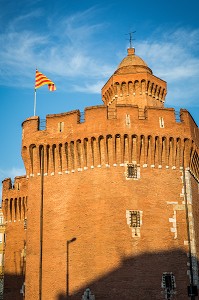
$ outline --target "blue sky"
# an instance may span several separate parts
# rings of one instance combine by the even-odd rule
[[[21,124],[26,118],[33,116],[35,67],[56,83],[57,92],[49,92],[46,85],[38,90],[36,114],[43,120],[47,114],[64,112],[76,109],[83,111],[84,107],[101,104],[101,88],[110,76],[116,69],[121,60],[126,56],[126,50],[129,46],[128,37],[128,32],[135,31],[133,45],[136,50],[136,54],[143,58],[155,75],[168,82],[168,93],[166,99],[166,106],[173,107],[178,110],[180,107],[188,109],[199,125],[199,40],[199,0],[186,1],[182,0],[152,1],[121,1],[55,0],[33,0],[20,0],[16,1],[0,0],[0,124],[1,128],[0,167],[0,179],[25,174],[21,154]]]

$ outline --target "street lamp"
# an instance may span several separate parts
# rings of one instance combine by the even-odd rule
[[[76,237],[73,238],[69,240],[67,240],[66,247],[67,248],[66,251],[66,295],[68,300],[69,298],[69,244],[75,241],[76,241]]]

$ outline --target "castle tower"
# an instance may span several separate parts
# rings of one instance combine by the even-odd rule
[[[120,104],[125,104],[138,105],[139,108],[142,108],[150,106],[160,107],[164,107],[164,103],[166,94],[166,82],[153,75],[152,71],[147,65],[139,56],[135,55],[135,48],[128,48],[128,54],[122,61],[119,65],[117,69],[107,82],[102,89],[102,99],[105,105],[110,105],[111,103]]]
[[[152,71],[142,59],[136,55],[134,49],[130,48],[127,55],[102,89],[102,98],[104,105],[85,108],[85,121],[81,122],[79,110],[46,116],[46,129],[40,130],[39,117],[30,117],[23,122],[22,155],[26,170],[27,190],[27,209],[25,291],[25,300],[69,299],[81,299],[88,294],[94,299],[121,300],[136,299],[164,299],[168,296],[181,300],[187,299],[187,286],[194,286],[194,291],[198,284],[198,253],[199,231],[198,222],[199,198],[198,194],[199,174],[199,135],[198,128],[188,111],[181,109],[180,119],[176,120],[174,108],[164,108],[166,92],[166,82],[153,75]],[[4,181],[3,199],[4,207],[10,192]],[[13,207],[8,203],[8,216]],[[15,229],[14,224],[10,230],[14,235]]]
[[[27,203],[27,197],[28,193],[27,189],[28,179],[24,176],[19,176],[15,178],[13,185],[10,178],[6,178],[3,182],[2,201],[2,206],[3,210],[5,231],[4,240],[4,263],[4,288],[3,299],[14,299],[18,300],[23,299],[23,295],[22,291],[24,282],[25,272],[25,263],[26,241]]]

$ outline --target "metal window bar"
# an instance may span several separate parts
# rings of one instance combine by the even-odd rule
[[[27,219],[24,219],[24,228],[26,231],[27,227]]]
[[[162,278],[162,287],[164,288],[165,292],[166,299],[171,300],[172,296],[174,293],[174,291],[176,287],[175,280],[175,276],[171,273],[163,273]]]
[[[162,277],[162,279],[163,287],[169,289],[173,290],[175,287],[175,278],[173,274],[171,273],[164,273]]]
[[[127,167],[127,177],[130,178],[137,178],[137,165],[135,164],[128,164]]]
[[[130,214],[130,226],[132,227],[139,228],[140,226],[140,211],[131,211]]]

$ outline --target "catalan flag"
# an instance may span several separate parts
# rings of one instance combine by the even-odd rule
[[[56,86],[55,86],[54,82],[53,82],[49,79],[43,74],[36,69],[35,84],[35,91],[38,87],[39,88],[42,86],[47,84],[48,85],[48,89],[51,91],[55,91],[56,90]]]

